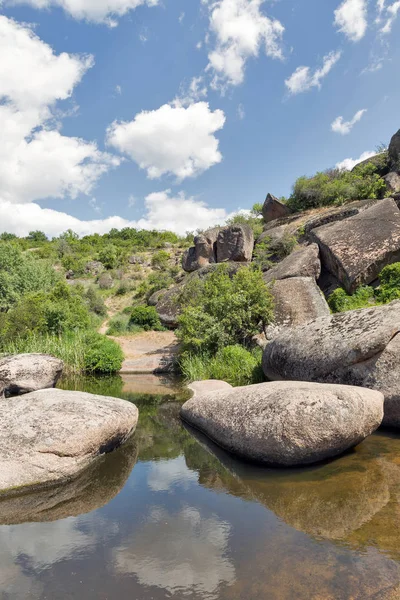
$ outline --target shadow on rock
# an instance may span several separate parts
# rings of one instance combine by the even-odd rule
[[[128,443],[112,453],[102,456],[76,478],[62,485],[42,489],[36,492],[6,498],[0,501],[0,525],[8,525],[29,522],[47,522],[54,521],[91,512],[109,503],[123,488],[137,460],[138,451],[136,441],[132,438]]]

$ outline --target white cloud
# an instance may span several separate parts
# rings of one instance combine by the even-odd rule
[[[2,134],[2,142],[0,146],[0,200],[21,203],[44,198],[69,196],[73,198],[82,193],[89,194],[100,176],[110,168],[119,164],[121,159],[99,151],[96,144],[74,137],[63,136],[58,130],[59,124],[53,121],[60,116],[55,105],[58,100],[65,100],[70,97],[75,86],[93,63],[92,57],[65,54],[55,55],[50,47],[38,38],[28,26],[0,15],[0,130]]]
[[[355,124],[360,121],[362,117],[367,111],[367,109],[363,109],[358,111],[357,111],[353,118],[349,121],[344,121],[342,116],[337,117],[331,124],[331,128],[333,132],[338,133],[342,135],[346,135],[350,133]]]
[[[244,105],[240,103],[237,108],[237,114],[239,119],[242,120],[245,118],[245,110],[243,106]]]
[[[321,88],[321,80],[328,75],[333,66],[337,63],[341,56],[341,51],[332,52],[323,58],[323,63],[321,68],[317,69],[312,74],[310,67],[304,66],[298,67],[295,71],[285,82],[285,84],[291,94],[293,95],[307,91],[314,87]]]
[[[139,6],[143,5],[154,6],[158,4],[158,0],[6,0],[6,4],[11,5],[26,4],[38,9],[48,9],[52,7],[62,7],[69,15],[78,20],[86,20],[98,23],[104,23],[112,27],[117,25],[116,18],[120,17]]]
[[[339,162],[336,164],[336,168],[337,168],[341,170],[351,170],[359,163],[372,157],[376,155],[376,152],[368,151],[363,152],[360,157],[356,159],[348,158],[344,159],[343,161]]]
[[[365,35],[367,28],[367,0],[344,0],[340,6],[334,12],[335,18],[334,22],[341,32],[343,32],[348,39],[354,42],[360,41]]]
[[[262,47],[267,56],[280,59],[283,57],[281,44],[284,28],[279,21],[268,17],[260,11],[264,0],[202,0],[209,6],[210,14],[210,31],[214,40],[214,47],[208,55],[209,61],[207,69],[213,73],[212,87],[223,91],[229,85],[240,85],[244,79],[246,63],[249,58],[258,56]]]
[[[123,94],[122,93],[122,87],[119,85],[118,84],[115,88],[116,93],[119,95]]]
[[[179,486],[180,490],[187,490],[192,483],[197,483],[198,475],[195,471],[190,470],[186,465],[185,458],[180,455],[177,459],[159,461],[151,463],[147,478],[147,484],[150,489],[155,492],[164,491],[171,491],[175,486]]]
[[[385,25],[381,28],[380,32],[384,34],[388,34],[391,32],[393,24],[396,19],[398,14],[400,11],[400,0],[397,0],[391,4],[392,5],[387,6],[385,12],[386,20]]]
[[[149,178],[158,178],[165,174],[173,174],[180,180],[198,175],[221,161],[222,156],[218,148],[219,142],[214,133],[223,128],[225,121],[225,116],[222,110],[211,111],[207,102],[197,102],[185,107],[178,101],[173,104],[166,104],[153,111],[144,111],[136,115],[132,122],[115,122],[107,129],[107,141],[109,145],[130,156],[141,168],[146,170]]]
[[[56,236],[70,228],[81,236],[96,233],[103,234],[113,228],[120,229],[127,227],[150,230],[170,230],[183,235],[187,232],[199,229],[205,229],[224,223],[231,215],[223,208],[211,208],[207,204],[192,197],[188,197],[182,192],[172,196],[171,190],[166,190],[159,192],[151,193],[145,199],[145,215],[138,220],[128,220],[118,216],[112,216],[107,218],[84,221],[60,211],[40,207],[37,203],[17,204],[0,198],[0,233],[5,231],[25,237],[32,230],[38,229],[44,231],[49,237]],[[133,204],[131,195],[129,202]]]
[[[182,23],[184,19],[185,15],[185,13],[183,12],[181,12],[178,19],[179,23]]]

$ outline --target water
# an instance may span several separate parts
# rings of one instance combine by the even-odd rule
[[[176,385],[154,378],[127,378],[124,382],[118,377],[67,382],[65,387],[124,397],[135,402],[140,409],[140,421],[135,437],[128,445],[106,457],[68,486],[0,502],[0,599],[97,600],[328,600],[400,599],[400,435],[379,432],[360,445],[356,450],[329,463],[306,469],[284,471],[259,468],[237,461],[202,437],[185,429],[179,421],[179,407],[186,394]]]

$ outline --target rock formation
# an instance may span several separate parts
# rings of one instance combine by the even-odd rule
[[[50,388],[54,387],[61,376],[63,368],[63,362],[55,357],[43,354],[20,354],[6,357],[0,360],[0,386],[6,395],[15,395],[24,394],[42,389]]]
[[[262,209],[262,213],[265,223],[268,223],[275,220],[279,218],[285,217],[291,214],[291,210],[287,206],[281,202],[274,196],[272,194],[268,193]]]

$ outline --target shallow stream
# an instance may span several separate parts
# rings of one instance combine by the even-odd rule
[[[301,470],[271,470],[242,463],[184,427],[179,420],[179,406],[187,394],[176,383],[150,376],[127,376],[122,378],[82,379],[63,382],[64,387],[119,397],[135,402],[140,412],[139,425],[133,441],[101,460],[69,486],[2,501],[0,507],[0,600],[167,600],[307,600],[400,599],[400,435],[380,432],[372,436],[353,451],[329,463]]]

